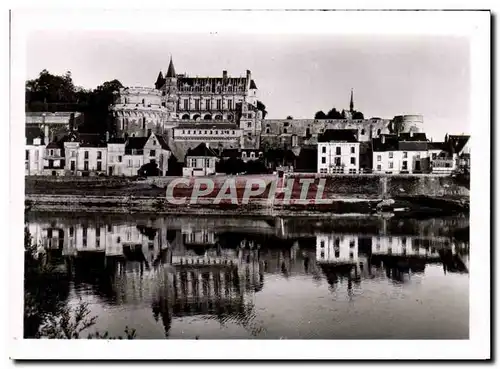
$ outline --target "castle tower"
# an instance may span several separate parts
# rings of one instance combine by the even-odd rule
[[[178,81],[173,62],[172,58],[171,56],[167,72],[164,78],[165,82],[162,89],[163,93],[164,102],[166,107],[169,112],[167,120],[175,120],[176,116],[177,108],[178,96],[177,81]]]
[[[155,83],[155,88],[158,90],[160,90],[163,86],[165,84],[165,80],[161,71],[160,70],[158,77],[157,76],[157,81]]]

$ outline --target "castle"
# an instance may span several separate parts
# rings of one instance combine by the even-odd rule
[[[138,136],[147,136],[151,133],[163,135],[169,144],[175,143],[195,146],[202,142],[211,143],[221,148],[233,148],[248,149],[289,148],[307,145],[315,145],[319,134],[328,129],[357,129],[359,142],[369,142],[382,134],[408,132],[420,132],[424,117],[417,115],[396,116],[390,119],[375,118],[363,119],[353,119],[354,105],[352,91],[349,109],[345,114],[345,119],[264,119],[262,110],[258,102],[258,89],[249,69],[244,76],[235,77],[228,75],[227,71],[223,71],[220,77],[191,77],[185,74],[177,74],[171,57],[170,62],[165,75],[160,71],[153,87],[126,87],[117,92],[115,102],[110,108],[114,119],[115,129],[117,137]]]

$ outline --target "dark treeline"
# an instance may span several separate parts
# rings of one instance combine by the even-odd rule
[[[68,70],[63,76],[54,75],[44,69],[40,73],[36,79],[28,80],[25,87],[26,107],[26,112],[71,112],[80,112],[84,113],[84,120],[83,124],[79,129],[83,132],[88,132],[103,133],[111,128],[110,121],[110,116],[108,111],[109,105],[113,103],[113,93],[123,86],[119,80],[115,80],[105,82],[92,90],[88,90],[74,85],[71,74]]]
[[[334,107],[325,114],[323,111],[319,111],[315,113],[314,119],[346,119],[347,114],[346,113],[343,109],[341,113]],[[352,114],[352,119],[364,119],[364,116],[362,112],[357,111],[353,111]]]

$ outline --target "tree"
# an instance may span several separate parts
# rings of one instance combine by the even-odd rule
[[[327,115],[322,111],[317,111],[319,112],[316,112],[314,119],[327,119]]]
[[[327,119],[343,119],[342,115],[339,111],[338,112],[334,106],[327,114]]]
[[[352,115],[352,119],[364,119],[364,116],[362,112],[354,111]]]
[[[145,177],[152,176],[157,176],[159,175],[159,171],[158,166],[156,162],[149,162],[151,163],[147,163],[140,167],[138,171],[138,175],[141,176],[147,176]]]

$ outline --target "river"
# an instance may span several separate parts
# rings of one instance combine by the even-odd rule
[[[124,326],[135,328],[138,339],[467,339],[469,335],[469,281],[468,266],[469,244],[469,220],[466,216],[429,219],[407,219],[372,217],[292,218],[182,217],[141,214],[104,214],[28,212],[26,222],[34,242],[39,245],[43,260],[54,265],[62,281],[60,294],[68,304],[75,305],[81,300],[86,302],[98,321],[87,332],[106,331],[113,336],[123,335]]]

